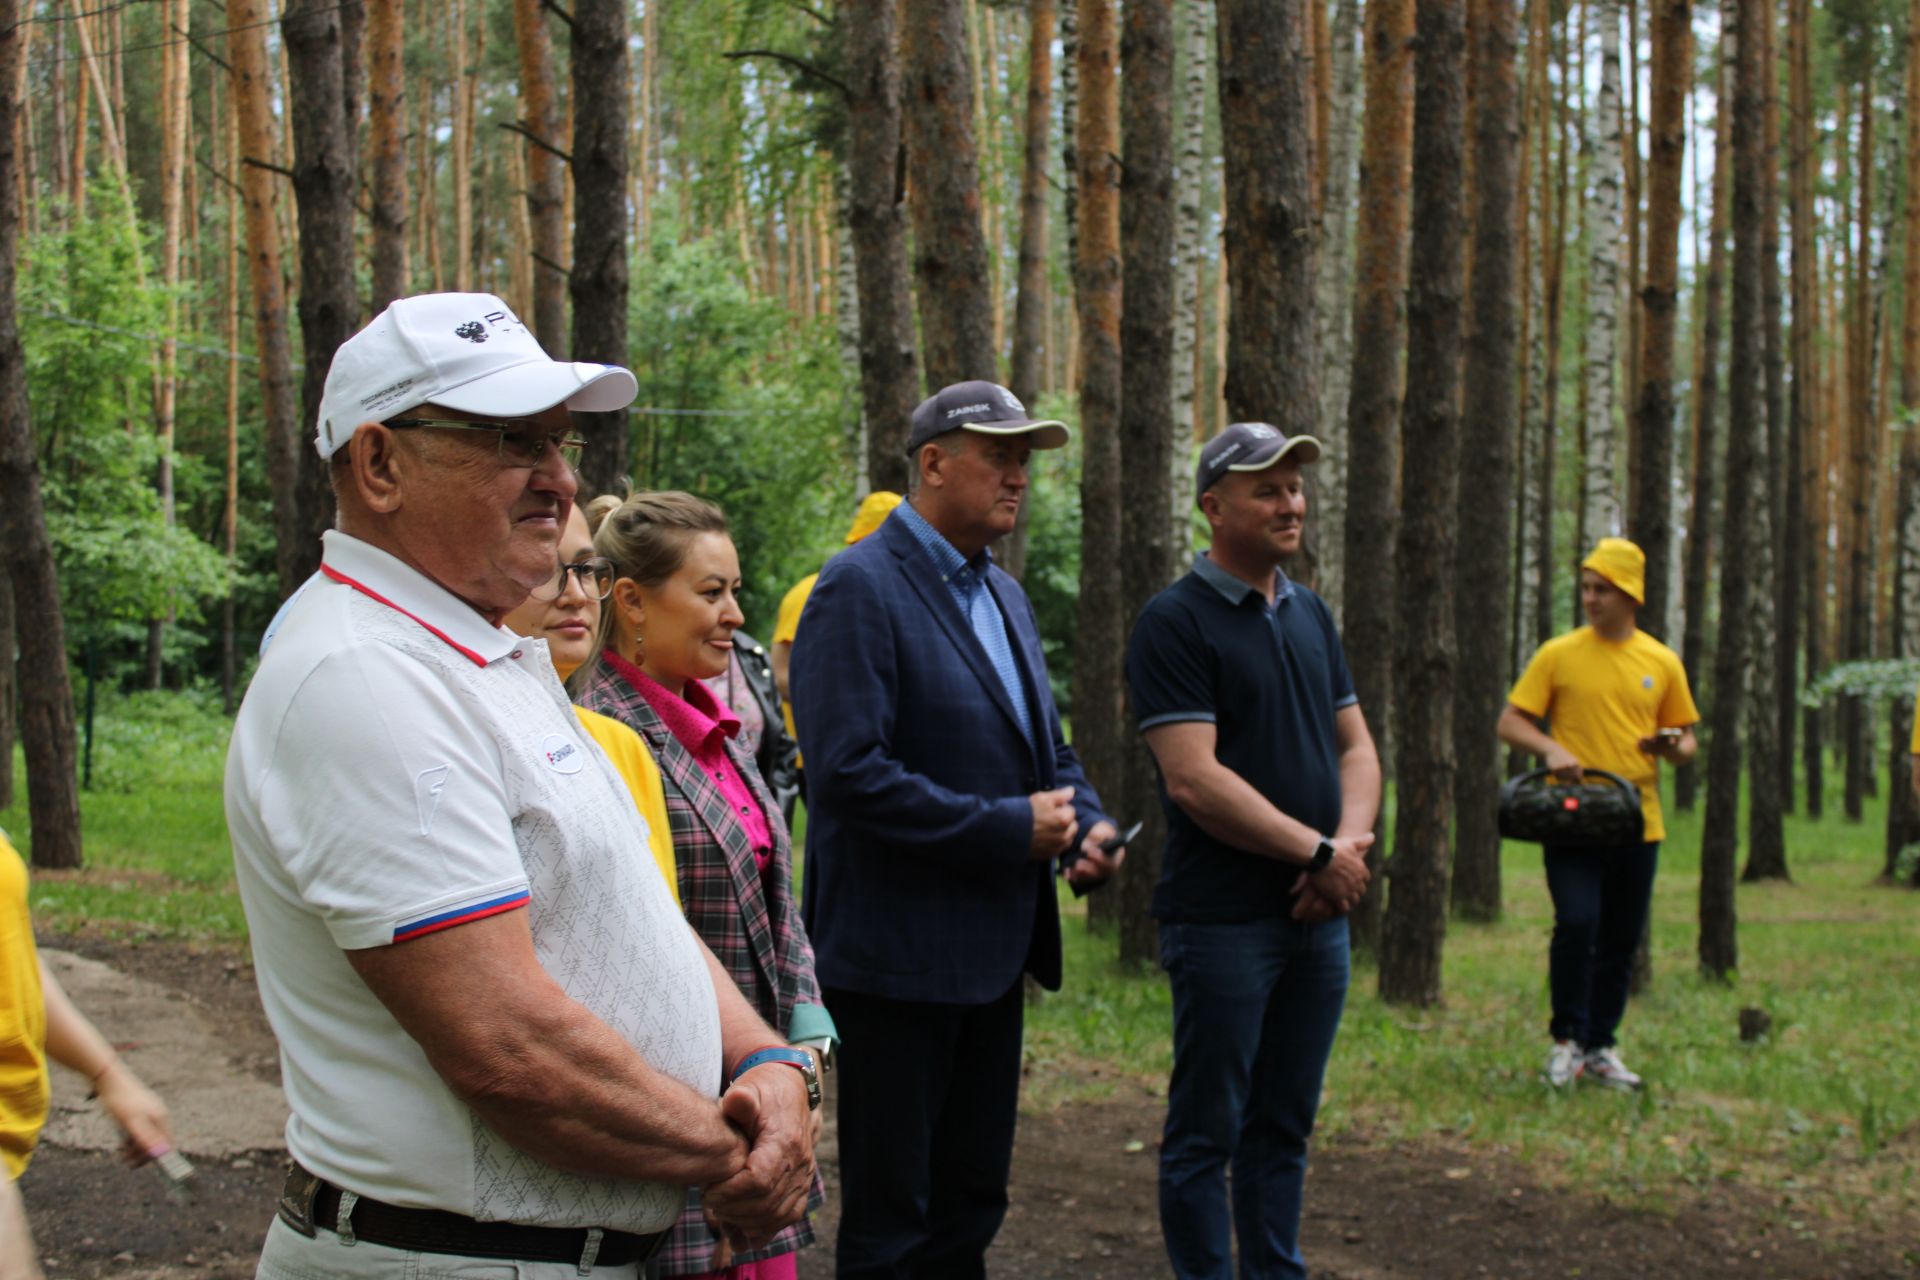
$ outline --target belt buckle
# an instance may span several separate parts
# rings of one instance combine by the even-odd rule
[[[317,1196],[325,1184],[323,1180],[294,1162],[289,1168],[277,1207],[277,1216],[292,1229],[308,1238],[315,1238],[314,1205]]]

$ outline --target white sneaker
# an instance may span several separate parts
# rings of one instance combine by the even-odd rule
[[[1626,1067],[1615,1050],[1611,1047],[1587,1051],[1583,1064],[1585,1077],[1607,1087],[1622,1090],[1635,1090],[1642,1086],[1642,1077]]]
[[[1545,1080],[1551,1087],[1562,1088],[1569,1086],[1582,1074],[1586,1067],[1586,1060],[1579,1046],[1569,1040],[1556,1040],[1550,1051],[1544,1075]]]

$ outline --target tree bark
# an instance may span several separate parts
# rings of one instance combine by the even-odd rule
[[[1072,708],[1075,736],[1087,773],[1101,795],[1120,795],[1125,790],[1125,747],[1134,737],[1124,720],[1122,662],[1123,631],[1121,568],[1121,349],[1120,175],[1118,124],[1118,41],[1114,0],[1078,0],[1078,227],[1074,276],[1081,345],[1081,555]]]
[[[13,625],[6,634],[6,658],[11,664],[17,639],[19,668],[33,675],[18,686],[19,732],[25,753],[32,864],[38,867],[79,867],[82,859],[81,820],[75,774],[76,744],[60,589],[46,526],[15,301],[20,213],[16,200],[0,199],[0,552],[11,587],[12,616],[33,618],[32,626]],[[23,109],[17,73],[25,39],[20,0],[0,0],[0,191],[13,191],[18,163],[16,121]]]
[[[1535,645],[1544,643],[1557,632],[1553,620],[1555,590],[1561,574],[1555,552],[1556,470],[1558,443],[1561,361],[1560,355],[1565,281],[1566,242],[1573,148],[1569,86],[1577,77],[1572,73],[1565,34],[1552,38],[1552,14],[1542,14],[1541,34],[1559,49],[1560,90],[1550,115],[1559,139],[1552,191],[1553,211],[1544,289],[1546,304],[1547,345],[1545,413],[1539,458],[1538,490],[1542,499],[1534,510],[1536,555],[1541,566],[1533,604]],[[1540,112],[1547,119],[1549,104],[1543,102]]]
[[[627,340],[629,285],[626,208],[629,123],[627,7],[623,0],[574,0],[570,73],[576,120],[571,145],[575,216],[571,279],[573,359],[623,365],[630,359]],[[616,492],[630,474],[629,418],[627,409],[576,416],[589,442],[582,468],[585,485],[599,493]]]
[[[1765,20],[1771,0],[1735,0],[1737,45],[1732,124],[1733,166],[1732,226],[1733,250],[1729,402],[1722,531],[1723,548],[1749,548],[1752,535],[1752,504],[1741,499],[1755,491],[1756,439],[1764,431],[1763,228],[1764,104],[1771,70],[1764,61],[1764,43],[1752,35]],[[1703,974],[1714,981],[1729,981],[1739,966],[1734,884],[1738,843],[1742,724],[1748,721],[1750,627],[1722,624],[1716,650],[1710,727],[1706,811],[1701,852],[1698,957]],[[1745,620],[1753,599],[1749,564],[1743,555],[1727,554],[1720,577],[1720,619]]]
[[[1354,248],[1353,199],[1357,123],[1359,115],[1358,0],[1333,0],[1333,16],[1327,25],[1328,57],[1323,82],[1328,87],[1327,119],[1316,122],[1328,148],[1317,158],[1323,195],[1317,268],[1315,353],[1319,400],[1317,418],[1325,451],[1310,477],[1311,493],[1319,508],[1308,524],[1318,532],[1315,587],[1339,618],[1344,617],[1345,587],[1344,537],[1349,453],[1345,436],[1346,412],[1351,394]],[[1323,0],[1313,0],[1317,12]]]
[[[1055,28],[1055,0],[1031,0],[1029,7],[1029,46],[1019,241],[1019,270],[1009,388],[1025,405],[1032,406],[1038,398],[1046,354],[1047,260],[1048,225],[1046,161],[1049,137],[1052,69],[1051,47]]]
[[[302,387],[302,445],[315,434],[326,376],[336,349],[360,324],[355,272],[356,154],[359,34],[365,18],[361,1],[285,0],[281,27],[288,55],[294,159],[293,180],[299,227],[300,286],[297,303],[304,360]],[[321,534],[332,525],[333,501],[326,465],[312,448],[299,448],[300,537],[307,574],[318,566]]]
[[[371,146],[371,171],[369,175],[370,219],[373,243],[371,310],[376,314],[411,290],[409,286],[407,124],[404,57],[404,0],[369,0],[369,138]]]
[[[1585,429],[1584,519],[1578,549],[1582,555],[1597,538],[1617,534],[1622,528],[1616,476],[1614,413],[1619,341],[1620,278],[1623,247],[1623,167],[1621,138],[1619,0],[1600,0],[1593,8],[1600,35],[1600,81],[1590,125],[1590,179],[1593,187],[1588,204],[1589,263],[1585,377],[1586,400]]]
[[[1402,434],[1405,486],[1398,546],[1400,564],[1450,565],[1455,556],[1463,344],[1464,222],[1461,202],[1465,143],[1465,6],[1458,0],[1436,0],[1418,7],[1415,55],[1412,240],[1409,277],[1407,385]],[[1409,574],[1398,589],[1399,629],[1395,652],[1397,821],[1380,958],[1380,995],[1390,1002],[1430,1007],[1442,996],[1442,954],[1446,929],[1455,761],[1452,727],[1457,659],[1453,590],[1444,572]]]
[[[1920,23],[1920,0],[1909,0],[1907,34],[1906,127],[1904,237],[1900,378],[1900,402],[1908,426],[1901,431],[1894,517],[1894,589],[1891,595],[1891,632],[1893,657],[1920,657],[1920,445],[1912,421],[1920,406],[1920,108]],[[1890,706],[1890,788],[1885,841],[1886,867],[1895,868],[1901,849],[1920,839],[1920,813],[1910,784],[1913,696],[1904,689]]]
[[[1819,411],[1822,370],[1814,345],[1819,322],[1818,260],[1814,236],[1814,177],[1818,163],[1814,139],[1812,79],[1811,0],[1789,0],[1790,44],[1791,140],[1790,144],[1791,352],[1793,367],[1789,430],[1790,450],[1797,451],[1798,484],[1789,490],[1789,536],[1800,551],[1790,559],[1806,563],[1804,602],[1793,613],[1804,626],[1804,661],[1809,675],[1816,671],[1822,641],[1827,581],[1825,573],[1827,530],[1821,498],[1825,487],[1824,419]],[[1807,815],[1817,818],[1823,811],[1824,768],[1821,712],[1809,707],[1801,712]],[[1791,792],[1794,780],[1788,774],[1783,791]]]
[[[1177,217],[1175,261],[1181,277],[1176,287],[1172,325],[1174,351],[1170,462],[1172,491],[1170,532],[1177,555],[1185,554],[1191,544],[1190,521],[1194,499],[1194,443],[1200,438],[1198,416],[1200,303],[1204,285],[1205,256],[1201,242],[1207,187],[1207,154],[1205,142],[1206,97],[1211,48],[1213,6],[1206,0],[1186,0],[1180,5],[1183,70],[1177,174]]]
[[[1472,306],[1466,319],[1464,420],[1474,423],[1475,481],[1459,484],[1454,599],[1480,601],[1471,625],[1459,629],[1453,716],[1455,833],[1451,902],[1454,913],[1469,920],[1496,921],[1501,913],[1501,864],[1496,800],[1500,781],[1500,745],[1491,729],[1506,701],[1513,537],[1514,459],[1517,435],[1519,346],[1517,207],[1519,99],[1515,65],[1518,15],[1514,0],[1481,0],[1472,36],[1473,115],[1470,139],[1472,182],[1467,203],[1472,231]]]
[[[17,672],[16,621],[13,600],[10,565],[0,572],[0,809],[10,808],[14,804],[15,792],[14,749],[19,737],[16,714]],[[22,41],[28,37],[23,29]],[[19,95],[14,101],[24,101]]]
[[[1121,510],[1121,619],[1131,619],[1177,575],[1171,532],[1171,493],[1173,337],[1169,324],[1178,277],[1174,253],[1173,88],[1174,0],[1127,0],[1122,48],[1122,140],[1124,161],[1120,195],[1122,284],[1120,442],[1125,475],[1131,478]],[[1139,733],[1127,731],[1123,753],[1123,804],[1147,823],[1128,851],[1119,882],[1120,958],[1127,962],[1147,962],[1158,958],[1158,934],[1149,910],[1165,836],[1162,808],[1157,802],[1155,765]],[[1125,643],[1124,630],[1118,631],[1116,649]],[[1122,725],[1131,730],[1131,716],[1123,714]]]
[[[903,114],[911,180],[907,193],[913,232],[913,256],[928,392],[967,379],[998,380],[993,333],[990,265],[980,217],[982,195],[962,0],[905,0],[900,45]]]
[[[566,263],[566,236],[563,165],[555,150],[564,150],[560,127],[553,49],[542,0],[513,0],[513,18],[520,63],[520,104],[524,114],[520,124],[549,146],[518,138],[515,144],[523,148],[527,172],[525,200],[532,235],[533,295],[530,301],[535,335],[552,358],[565,359],[567,274],[554,264]],[[624,124],[631,103],[624,95],[626,81],[623,73],[620,118]],[[623,139],[621,173],[625,175]],[[625,189],[620,204],[625,211]]]
[[[1361,708],[1368,718],[1383,765],[1394,760],[1393,654],[1397,606],[1395,556],[1399,507],[1400,429],[1404,373],[1410,213],[1415,5],[1412,0],[1372,0],[1365,13],[1366,78],[1353,317],[1353,366],[1346,409],[1348,454],[1343,558],[1347,568],[1342,637]],[[1355,947],[1378,954],[1388,833],[1379,829],[1367,859],[1374,876],[1350,920]]]
[[[909,472],[904,452],[909,419],[920,398],[906,240],[904,152],[902,140],[900,67],[897,58],[898,9],[893,0],[848,0],[843,7],[849,87],[849,219],[857,279],[861,388],[869,441],[867,465],[872,488],[904,492]]]
[[[1643,286],[1637,440],[1630,460],[1633,520],[1631,536],[1647,556],[1645,599],[1639,614],[1639,627],[1665,640],[1672,639],[1669,582],[1672,550],[1673,388],[1678,301],[1678,253],[1681,217],[1688,90],[1692,80],[1692,0],[1655,0],[1651,25],[1653,45],[1645,249],[1647,255]]]
[[[289,596],[318,566],[319,546],[309,543],[304,499],[306,459],[314,455],[309,439],[302,434],[299,408],[293,388],[291,347],[279,227],[275,214],[275,173],[245,160],[272,161],[276,148],[265,30],[266,0],[228,0],[228,57],[232,67],[233,105],[239,119],[240,156],[235,166],[245,205],[247,251],[256,352],[259,360],[266,458],[275,534],[276,565],[280,595]]]
[[[1855,172],[1857,176],[1857,247],[1854,254],[1854,334],[1850,349],[1853,355],[1850,426],[1851,458],[1847,503],[1848,535],[1843,544],[1848,548],[1844,655],[1848,660],[1861,661],[1871,656],[1871,584],[1874,403],[1872,297],[1871,279],[1874,142],[1874,114],[1870,68],[1859,88],[1860,140]],[[1862,820],[1871,764],[1864,698],[1847,694],[1841,698],[1841,718],[1846,762],[1844,812],[1850,823]]]

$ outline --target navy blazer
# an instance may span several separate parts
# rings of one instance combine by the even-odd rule
[[[805,763],[808,814],[802,919],[814,943],[820,984],[900,1000],[981,1005],[1003,995],[1026,970],[1050,990],[1061,981],[1060,933],[1051,862],[1031,858],[1031,792],[1071,785],[1082,834],[1106,816],[1059,724],[1032,606],[1014,578],[993,566],[985,577],[1005,619],[1038,743],[1023,736],[1003,683],[926,551],[896,512],[874,535],[832,557],[806,603],[792,653],[791,689]]]

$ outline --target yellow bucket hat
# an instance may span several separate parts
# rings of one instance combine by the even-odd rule
[[[1640,604],[1644,604],[1645,554],[1636,544],[1624,538],[1608,537],[1600,540],[1591,554],[1582,562],[1581,567],[1592,570]]]
[[[847,545],[855,544],[879,528],[886,518],[902,501],[901,495],[893,491],[876,491],[870,492],[860,505],[845,540]]]

